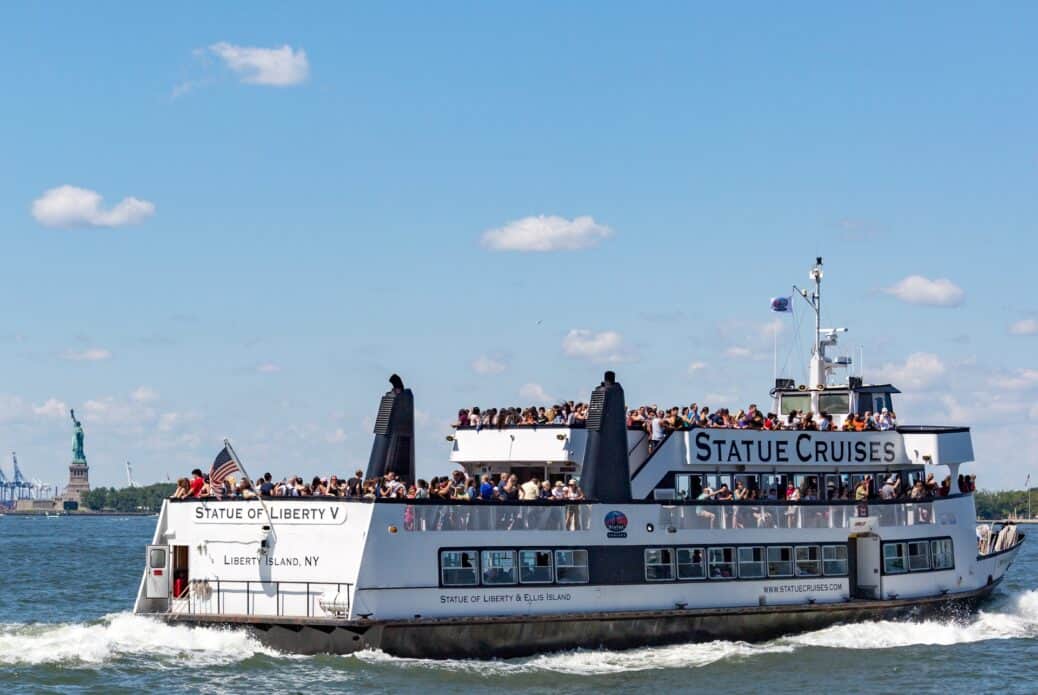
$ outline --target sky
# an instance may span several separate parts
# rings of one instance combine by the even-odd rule
[[[128,460],[139,483],[164,481],[209,464],[228,436],[252,474],[342,474],[366,463],[378,400],[396,371],[416,393],[419,474],[446,473],[449,425],[459,409],[586,399],[606,368],[616,369],[631,404],[739,406],[768,402],[776,342],[780,375],[804,379],[811,333],[802,301],[793,316],[769,313],[769,300],[805,283],[816,254],[824,257],[823,323],[850,328],[840,352],[854,355],[866,382],[892,381],[905,392],[895,404],[902,424],[966,424],[973,428],[980,488],[1019,488],[1038,467],[1038,304],[1027,288],[1035,272],[1038,164],[1038,7],[1032,3],[743,4],[728,9],[695,3],[337,3],[155,6],[109,3],[4,5],[0,27],[0,249],[0,451],[15,451],[27,477],[64,485],[71,453],[70,407],[82,419],[93,485],[123,485]]]

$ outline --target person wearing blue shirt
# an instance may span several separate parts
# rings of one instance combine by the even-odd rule
[[[491,501],[494,496],[494,487],[491,483],[489,474],[484,474],[481,479],[481,482],[479,495],[481,500],[486,501]]]

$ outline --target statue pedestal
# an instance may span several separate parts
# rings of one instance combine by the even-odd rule
[[[81,495],[90,491],[89,476],[89,467],[85,460],[74,461],[69,464],[69,481],[64,494],[64,499],[79,502],[81,501]]]

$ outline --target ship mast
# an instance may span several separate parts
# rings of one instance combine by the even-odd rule
[[[809,293],[808,289],[800,289],[794,285],[794,289],[812,308],[815,318],[815,327],[812,345],[812,354],[809,371],[808,386],[814,386],[826,384],[826,371],[822,348],[821,311],[821,282],[823,275],[822,266],[823,262],[822,257],[816,257],[816,262],[810,271],[809,278],[813,281],[815,286],[813,292]]]

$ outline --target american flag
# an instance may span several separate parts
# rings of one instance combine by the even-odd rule
[[[226,478],[241,469],[232,455],[227,445],[222,449],[217,455],[212,465],[209,476],[210,480],[210,488],[215,495],[219,496]]]

